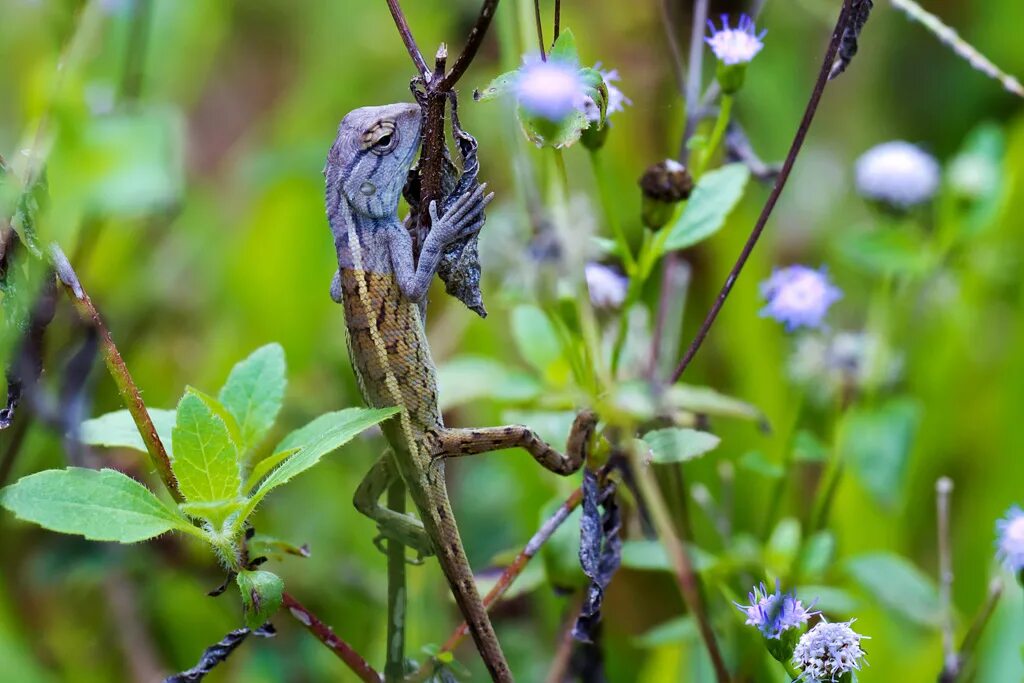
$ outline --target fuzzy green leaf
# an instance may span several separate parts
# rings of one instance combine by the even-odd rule
[[[122,473],[111,469],[96,470],[81,468],[69,468],[61,470],[47,470],[24,477],[14,484],[0,490],[0,504],[19,518],[62,533],[81,535],[90,540],[130,543],[146,540],[175,529],[191,533],[198,533],[186,519],[160,501],[149,489]]]
[[[253,490],[266,475],[285,460],[295,454],[300,449],[296,447],[276,452],[268,456],[256,463],[247,479],[243,488],[247,492]]]
[[[241,520],[247,518],[266,494],[301,473],[317,464],[323,456],[335,450],[366,429],[398,413],[400,408],[369,409],[363,408],[350,408],[345,420],[340,420],[332,429],[304,447],[294,455],[287,459],[267,476],[251,497],[248,504],[241,514]]]
[[[739,201],[750,178],[750,171],[744,164],[734,163],[706,173],[699,180],[681,215],[668,229],[669,233],[664,246],[665,251],[678,250],[692,246],[716,233],[724,224],[726,219]]]
[[[273,343],[257,349],[245,359],[235,365],[219,395],[219,400],[236,419],[241,431],[243,450],[258,444],[273,424],[281,408],[286,384],[286,368],[284,350],[279,344]]]
[[[143,452],[148,450],[129,412],[123,409],[91,419],[83,421],[81,427],[81,438],[84,443],[96,446],[129,448]],[[175,410],[170,410],[149,408],[148,410],[157,433],[169,455],[173,452],[171,435],[175,420]]]
[[[236,575],[236,581],[241,595],[244,611],[245,625],[252,630],[258,628],[263,624],[280,608],[282,602],[284,586],[282,579],[272,572],[260,570],[256,571],[243,570]]]
[[[224,420],[217,416],[207,403],[191,389],[187,389],[178,405],[176,422],[172,435],[174,455],[172,466],[182,493],[189,502],[200,502],[213,503],[233,499],[240,494],[241,478],[237,450]]]
[[[667,428],[651,431],[644,435],[643,440],[650,449],[653,462],[658,463],[676,463],[689,461],[717,447],[721,440],[718,436],[702,431],[683,428]]]

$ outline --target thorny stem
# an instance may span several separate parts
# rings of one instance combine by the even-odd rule
[[[666,550],[672,563],[684,602],[697,623],[700,634],[709,655],[718,683],[727,683],[731,680],[701,598],[698,580],[690,559],[681,540],[676,534],[669,511],[648,463],[642,462],[635,452],[632,454],[633,468],[641,494],[649,509],[659,540]]]
[[[152,465],[174,499],[179,503],[184,501],[173,472],[168,454],[158,435],[140,392],[98,311],[85,291],[70,263],[60,248],[54,245],[50,252],[56,274],[81,318],[95,329],[100,337],[102,354],[109,372],[145,444]]]
[[[542,61],[546,61],[547,57],[546,55],[545,42],[543,34],[542,19],[540,4],[540,0],[534,0],[535,16],[535,23],[540,54]]]
[[[760,237],[788,179],[815,115],[826,85],[850,12],[851,0],[843,0],[843,4],[822,63],[817,80],[806,107],[805,111],[773,188],[740,254],[727,277],[714,303],[693,340],[674,371],[670,383],[677,382],[698,351],[731,291],[734,284]]]
[[[936,483],[936,504],[939,560],[939,593],[942,616],[943,649],[944,657],[944,671],[955,672],[958,668],[958,658],[954,641],[954,628],[951,601],[953,574],[949,520],[950,497],[953,489],[953,481],[947,477],[940,477]]]
[[[364,683],[380,683],[381,677],[364,658],[347,643],[338,637],[329,626],[324,623],[313,613],[286,591],[282,597],[284,605],[292,616],[348,666]]]

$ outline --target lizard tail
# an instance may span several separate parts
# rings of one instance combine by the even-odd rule
[[[493,681],[500,683],[513,683],[513,677],[485,607],[477,589],[475,580],[456,527],[453,514],[448,502],[447,493],[443,495],[435,495],[431,509],[430,521],[437,529],[431,530],[431,538],[444,539],[445,546],[436,548],[437,556],[457,604],[467,624],[472,637]]]

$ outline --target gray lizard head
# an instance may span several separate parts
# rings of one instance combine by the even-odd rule
[[[406,103],[358,108],[347,114],[339,125],[337,137],[329,153],[324,171],[326,178],[328,214],[332,215],[342,197],[347,200],[354,213],[372,217],[388,217],[394,215],[407,175],[420,144],[421,113],[418,105]]]

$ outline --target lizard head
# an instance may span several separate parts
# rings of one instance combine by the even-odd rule
[[[327,181],[328,202],[332,193],[343,195],[355,213],[373,217],[386,217],[394,215],[408,173],[420,144],[421,112],[417,104],[398,103],[389,105],[358,108],[348,113],[340,123],[336,140],[330,151],[324,171]]]

